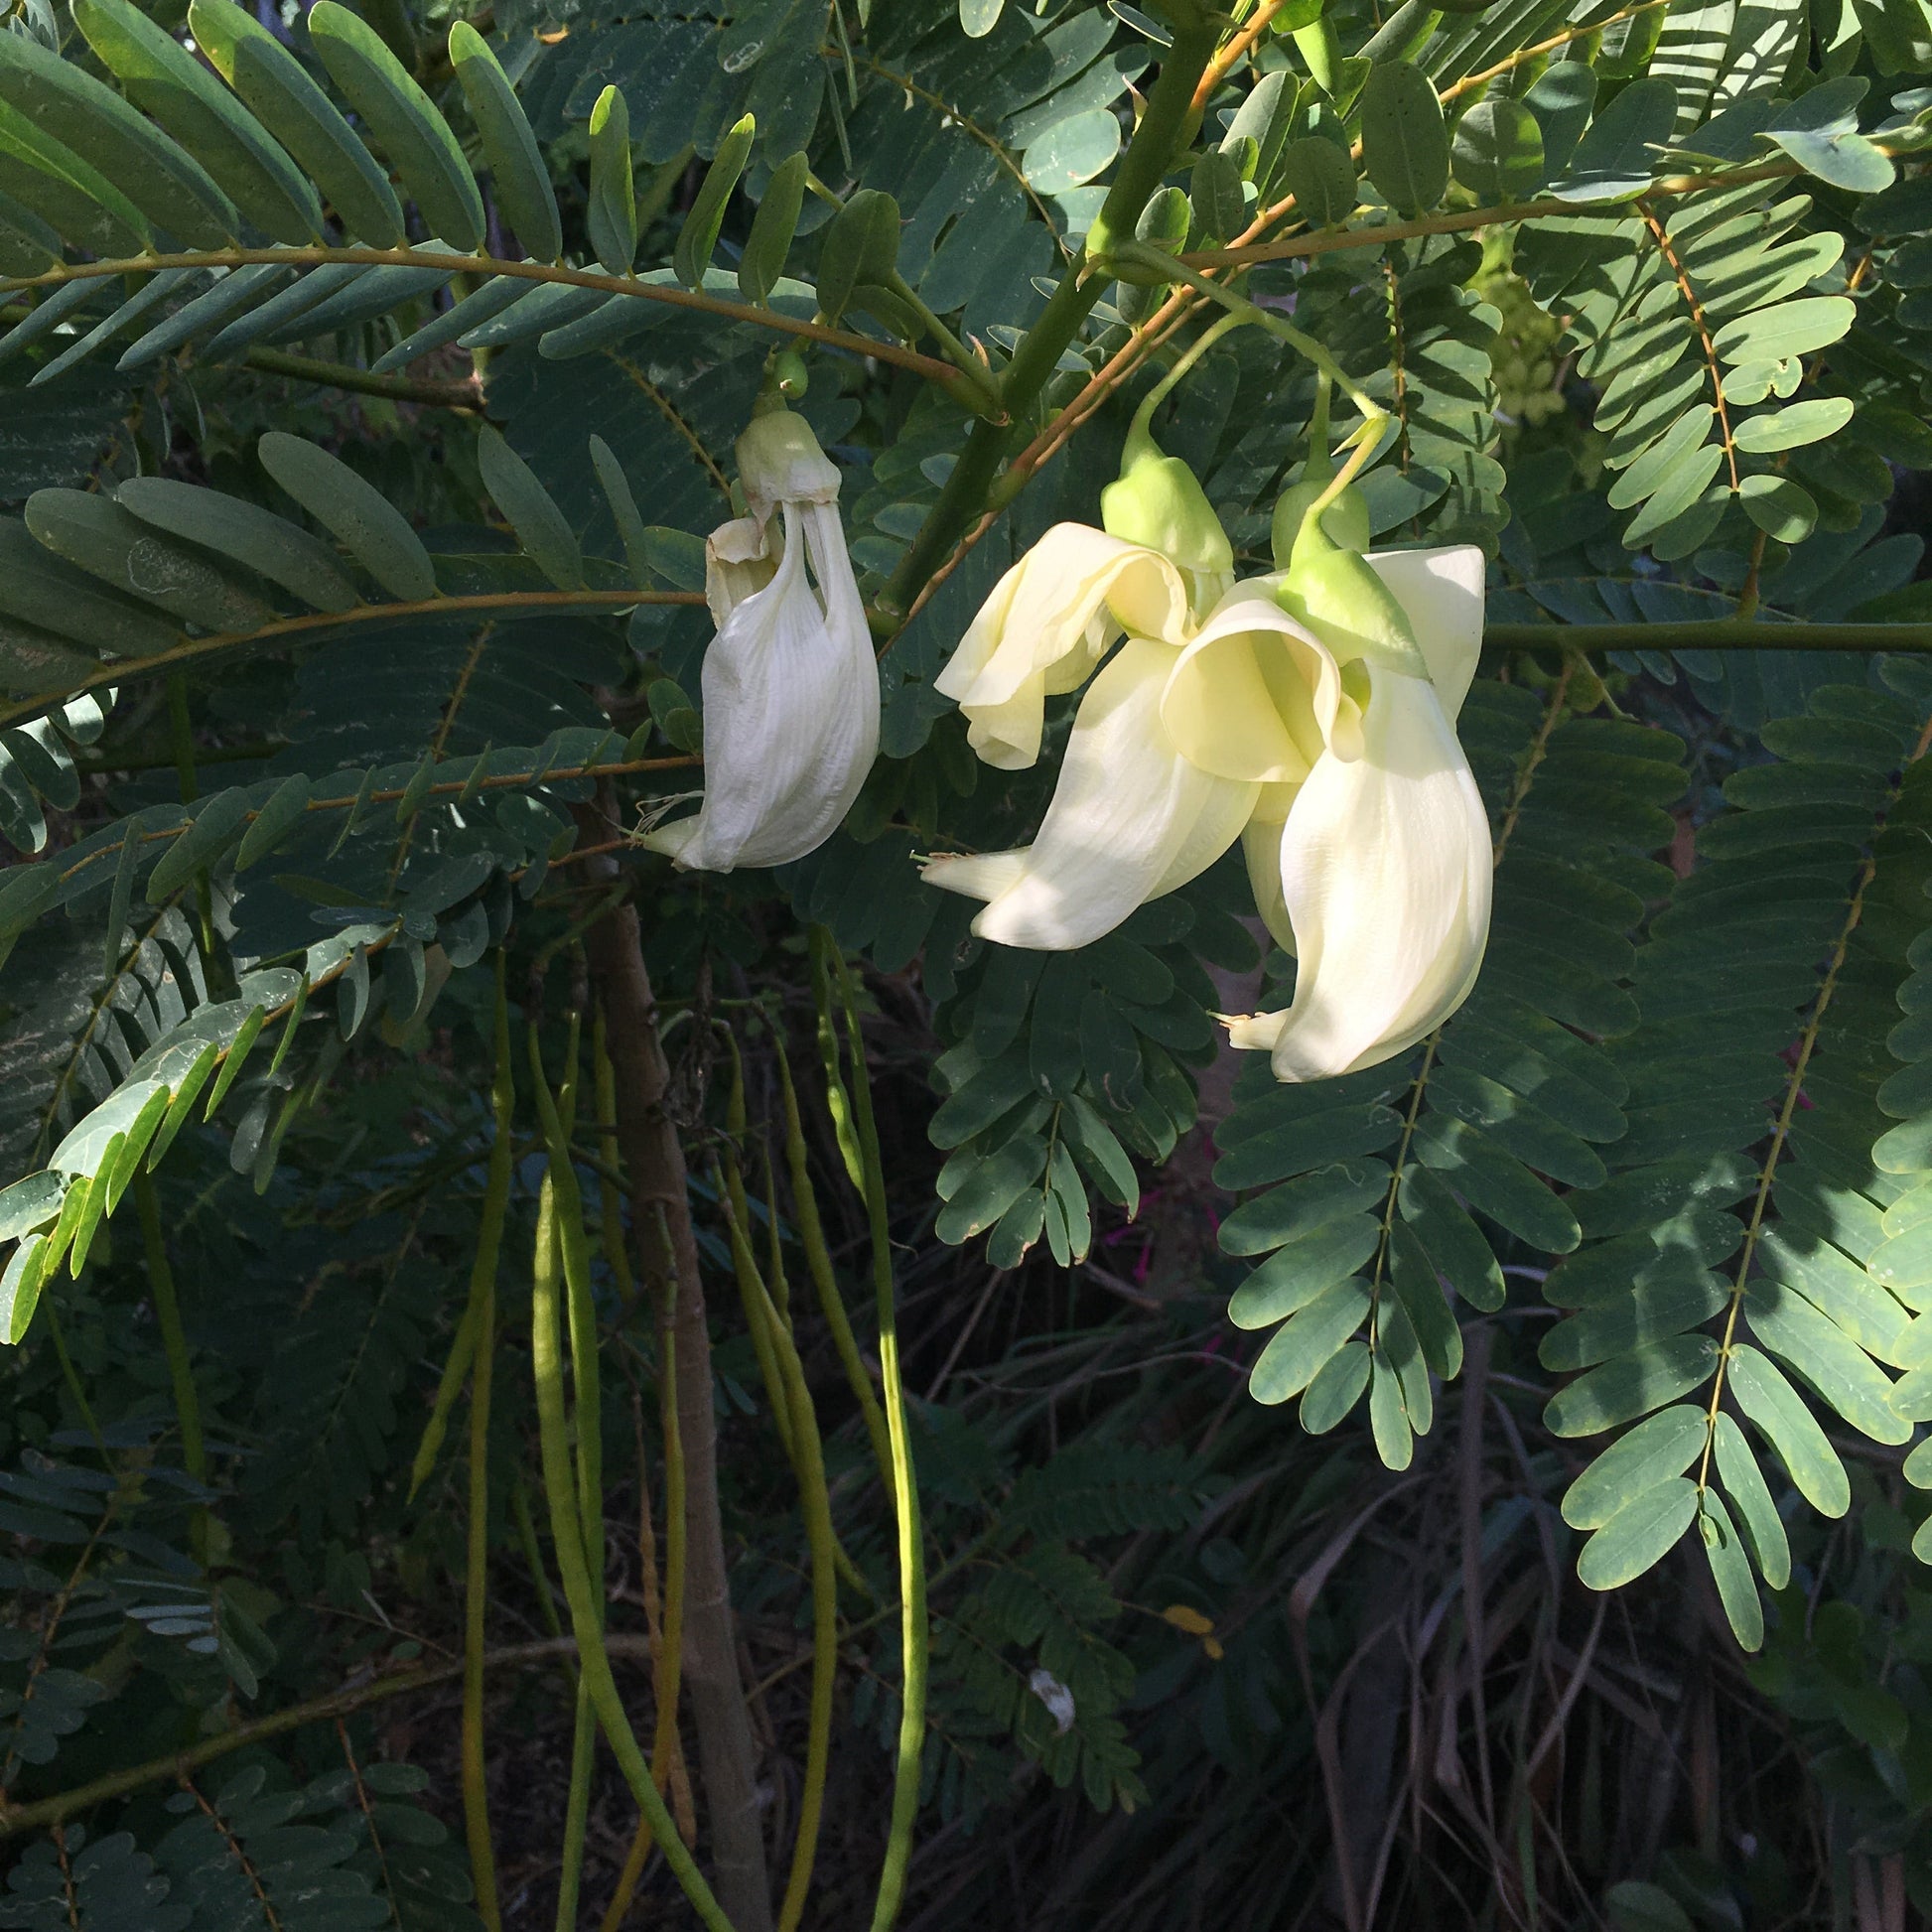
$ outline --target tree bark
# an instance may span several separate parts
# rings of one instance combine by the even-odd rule
[[[688,1203],[684,1152],[663,1104],[669,1073],[657,1031],[654,995],[642,955],[636,910],[626,901],[604,916],[587,933],[592,973],[603,1003],[617,1083],[618,1125],[644,1278],[659,1292],[675,1287],[674,1335],[676,1402],[686,1469],[687,1565],[683,1676],[696,1728],[719,1899],[741,1932],[768,1932],[772,1919],[756,1770],[757,1756],[738,1659],[719,1508],[715,1412],[703,1285]]]

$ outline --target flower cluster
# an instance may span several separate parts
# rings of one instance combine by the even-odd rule
[[[1269,1050],[1278,1078],[1308,1081],[1380,1063],[1424,1036],[1468,996],[1483,954],[1490,912],[1491,855],[1486,815],[1452,727],[1481,647],[1484,559],[1475,547],[1364,553],[1329,534],[1341,515],[1305,514],[1280,545],[1285,569],[1246,583],[1227,578],[1228,547],[1194,479],[1168,459],[1156,470],[1143,459],[1103,498],[1104,531],[1058,524],[997,586],[937,685],[960,703],[981,758],[1014,767],[1037,757],[1044,696],[1081,687],[1116,637],[1123,640],[1082,696],[1055,790],[1034,843],[1009,853],[935,857],[924,870],[930,883],[986,900],[974,932],[1009,945],[1054,950],[1088,945],[1146,900],[1185,885],[1242,838],[1260,916],[1299,965],[1290,1007],[1229,1022],[1234,1045]],[[1155,542],[1129,540],[1133,526],[1165,533]]]
[[[999,582],[936,682],[966,716],[971,747],[989,765],[1020,770],[1039,759],[1048,697],[1082,692],[1051,800],[1032,844],[1005,852],[934,856],[923,869],[928,883],[984,900],[973,931],[1010,947],[1064,951],[1093,943],[1146,901],[1184,886],[1241,840],[1261,920],[1298,962],[1291,1005],[1227,1022],[1234,1045],[1269,1051],[1278,1078],[1300,1082],[1373,1066],[1421,1039],[1469,995],[1489,924],[1492,859],[1486,816],[1453,727],[1481,646],[1484,559],[1475,547],[1370,552],[1358,498],[1309,483],[1288,494],[1277,514],[1276,572],[1236,583],[1230,544],[1192,473],[1140,438],[1102,500],[1102,528],[1058,523]],[[845,817],[877,754],[880,692],[871,643],[837,514],[838,474],[800,419],[780,409],[757,417],[737,448],[747,515],[721,526],[707,544],[707,591],[718,629],[703,667],[705,794],[699,813],[644,835],[685,869],[779,865],[813,851]]]

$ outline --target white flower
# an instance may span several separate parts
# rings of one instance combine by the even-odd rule
[[[705,792],[697,815],[646,832],[641,841],[687,869],[719,871],[791,862],[818,848],[844,818],[871,769],[879,743],[880,695],[876,659],[837,510],[839,475],[801,419],[781,409],[757,417],[737,444],[739,468],[750,515],[722,525],[707,542],[707,594],[717,630],[702,667]]]
[[[1483,558],[1477,549],[1374,553],[1364,560],[1388,598],[1370,595],[1348,562],[1308,572],[1292,565],[1283,598],[1331,650],[1354,697],[1336,709],[1323,751],[1298,784],[1269,788],[1244,836],[1263,917],[1299,960],[1291,1007],[1230,1022],[1233,1044],[1270,1051],[1277,1078],[1300,1081],[1345,1073],[1389,1059],[1429,1034],[1468,997],[1481,964],[1490,914],[1492,855],[1486,814],[1452,725],[1474,672],[1482,635]]]
[[[972,924],[976,935],[1017,947],[1063,951],[1092,943],[1142,904],[1189,882],[1222,856],[1249,821],[1264,790],[1306,775],[1346,701],[1332,656],[1267,598],[1242,585],[1232,589],[1183,646],[1131,635],[1095,678],[1078,709],[1055,789],[1034,843],[1010,852],[933,858],[924,871],[926,882],[990,901]]]
[[[1001,578],[934,684],[938,692],[957,701],[968,722],[969,745],[985,762],[1006,769],[1026,768],[1039,757],[1045,698],[1077,691],[1121,634],[1179,645],[1232,582],[1232,549],[1195,477],[1176,459],[1167,458],[1139,431],[1131,436],[1124,474],[1102,491],[1102,529],[1067,521],[1053,526]]]

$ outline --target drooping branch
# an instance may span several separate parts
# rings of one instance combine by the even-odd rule
[[[246,632],[225,632],[183,640],[181,644],[141,657],[118,658],[82,678],[0,709],[0,729],[27,722],[91,690],[123,687],[130,679],[173,672],[188,662],[290,640],[323,636],[341,629],[413,618],[443,619],[470,616],[513,617],[522,613],[627,609],[639,605],[704,606],[703,593],[625,589],[496,593],[442,597],[420,601],[360,605],[343,613],[323,613],[283,619]]]
[[[36,275],[0,278],[0,295],[32,288],[60,289],[79,280],[100,280],[180,269],[239,267],[261,263],[294,268],[329,265],[359,265],[446,269],[483,278],[507,277],[531,282],[573,286],[691,310],[808,340],[910,370],[948,390],[975,414],[990,407],[983,391],[951,364],[897,344],[677,286],[561,265],[406,247],[390,249],[321,245],[262,248],[236,247],[65,263]]]

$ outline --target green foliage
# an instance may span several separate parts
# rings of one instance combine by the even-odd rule
[[[321,3],[285,35],[230,1],[31,3],[0,22],[0,1305],[20,1396],[7,1422],[0,1522],[18,1541],[0,1640],[1,1786],[11,1804],[406,1661],[385,1627],[405,1595],[429,1623],[462,1564],[455,1488],[401,1481],[448,1353],[476,1219],[489,953],[540,1031],[593,1019],[583,941],[620,897],[641,907],[670,1082],[649,1102],[689,1148],[707,1273],[731,1258],[704,1174],[719,1140],[776,1139],[769,1061],[803,1002],[802,926],[867,968],[890,1088],[896,1251],[909,1310],[943,1306],[917,1447],[936,1584],[928,1800],[972,1822],[1043,1781],[1172,1822],[1175,1793],[1271,1759],[1292,1727],[1327,1777],[1350,1634],[1314,1606],[1331,1558],[1296,1540],[1321,1515],[1434,1481],[1429,1439],[1453,1406],[1463,1587],[1531,1521],[1588,1590],[1630,1590],[1690,1539],[1757,1682],[1841,1773],[1874,1837],[1918,1831],[1915,1585],[1840,1601],[1813,1516],[1932,1560],[1932,913],[1926,907],[1928,679],[1905,650],[1772,652],[1714,647],[1699,624],[1925,624],[1915,483],[1932,467],[1932,58],[1921,0],[1568,11],[1554,2],[1275,16],[1205,69],[1209,32],[1260,24],[1089,4],[500,4],[486,20]],[[1075,953],[1018,952],[976,939],[970,905],[920,883],[921,855],[1023,845],[1037,825],[1072,705],[1051,699],[1044,758],[1030,773],[978,764],[932,680],[1000,576],[1055,521],[1094,521],[1131,410],[1212,317],[1146,264],[1083,255],[1132,232],[1293,321],[1388,413],[1360,485],[1374,541],[1481,546],[1493,622],[1544,627],[1520,650],[1491,653],[1458,721],[1498,856],[1489,953],[1469,1001],[1393,1060],[1312,1086],[1216,1085],[1220,1008],[1283,1005],[1292,962],[1260,959],[1229,861]],[[705,537],[744,508],[731,446],[767,386],[779,382],[836,458],[842,516],[882,643],[882,759],[846,826],[773,876],[675,877],[625,840],[692,784],[705,745]],[[360,1723],[255,1751],[166,1798],[122,1797],[33,1838],[11,1869],[0,1925],[312,1928],[476,1925],[465,1863]],[[773,1183],[756,1237],[827,1415],[848,1716],[894,1748],[900,1669],[885,1496],[864,1461],[872,1417],[826,1397],[873,1338],[827,1340],[796,1282],[837,1291],[862,1234]],[[1153,413],[1152,433],[1197,474],[1247,575],[1265,570],[1276,497],[1324,474],[1351,426],[1311,367],[1252,327],[1218,340]],[[609,1188],[606,1448],[662,1370],[622,1250],[616,1135],[579,1108],[577,1151]],[[483,1455],[521,1637],[555,1607],[509,1518],[527,1462],[520,1353],[506,1349]],[[772,1628],[797,1610],[791,1496],[759,1468],[728,1472],[724,1517]],[[1236,1804],[1162,1853],[1190,1871],[1258,1870],[1282,1836]],[[797,1439],[714,1294],[726,1426]],[[1675,1923],[1694,1893],[1607,1867],[1581,1908],[1628,1924]],[[186,1326],[127,1240],[127,1193],[163,1187]],[[1487,1516],[1476,1471],[1485,1400],[1512,1403],[1520,1449]],[[1002,1349],[972,1341],[1006,1277],[1039,1290]],[[746,1057],[750,1126],[712,1092],[720,1028]],[[1528,1846],[1535,1808],[1457,1817],[1472,1842]],[[1267,1479],[1294,1492],[1274,1522],[1238,1519],[1227,1486]],[[1024,1381],[1035,1339],[1081,1363],[1043,1394]],[[1109,1321],[1175,1370],[1110,1360]],[[1152,1393],[1095,1399],[1081,1378],[1144,1376]],[[187,1442],[199,1383],[211,1470]]]

